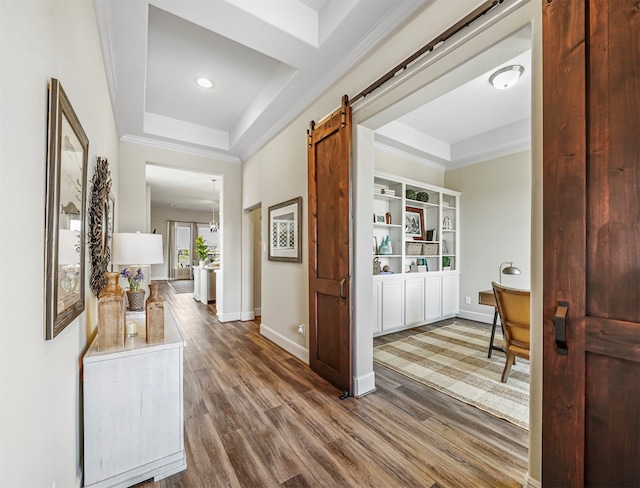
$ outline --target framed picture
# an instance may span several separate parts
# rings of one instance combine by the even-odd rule
[[[85,309],[85,235],[88,152],[88,139],[58,79],[52,79],[49,89],[49,102],[46,180],[47,180],[45,226],[45,339],[50,340],[54,338]]]
[[[275,261],[293,262],[302,263],[301,243],[302,215],[302,197],[298,197],[268,208],[268,235],[269,241],[268,256],[268,260]]]
[[[373,236],[373,254],[376,255],[378,254],[378,244],[377,237],[375,236]]]
[[[374,217],[374,221],[375,223],[384,224],[386,223],[386,220],[385,215],[381,214],[375,214]]]
[[[405,214],[405,234],[407,237],[411,237],[415,240],[425,240],[424,210],[421,208],[411,207],[407,206]]]

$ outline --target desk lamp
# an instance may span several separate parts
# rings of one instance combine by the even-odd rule
[[[520,275],[522,271],[518,268],[514,266],[512,262],[504,262],[500,264],[499,269],[499,276],[498,283],[501,283],[501,280],[502,274],[511,275]],[[503,269],[504,264],[505,265],[509,265],[508,266]]]

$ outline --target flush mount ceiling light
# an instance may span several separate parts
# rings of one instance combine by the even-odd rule
[[[511,87],[516,84],[524,71],[524,67],[520,65],[512,65],[500,69],[493,73],[489,79],[489,82],[497,89],[506,89]]]
[[[212,81],[210,79],[202,77],[196,78],[196,82],[200,87],[208,89],[208,88],[212,88],[214,85]]]

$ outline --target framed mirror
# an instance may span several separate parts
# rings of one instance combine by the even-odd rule
[[[269,235],[268,260],[273,261],[295,262],[302,263],[301,242],[300,244],[302,224],[301,218],[302,202],[302,197],[298,197],[270,207],[268,209]]]
[[[98,157],[96,161],[96,166],[92,181],[89,211],[89,248],[91,264],[90,288],[97,297],[106,284],[105,273],[111,258],[111,240],[113,233],[113,213],[114,201],[111,195],[111,188],[112,182],[107,159]]]
[[[85,309],[85,289],[84,285],[86,190],[88,154],[88,139],[58,79],[52,79],[49,90],[47,158],[46,178],[47,182],[45,225],[45,339],[49,340],[54,338]]]

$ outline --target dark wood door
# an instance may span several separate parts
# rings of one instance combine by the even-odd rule
[[[601,0],[571,1],[549,0],[543,3],[543,124],[544,250],[543,482],[543,486],[640,486],[640,7],[637,0]],[[566,341],[562,341],[563,311],[558,302],[566,303]]]
[[[335,387],[352,394],[352,357],[349,289],[350,285],[350,241],[349,237],[350,221],[349,185],[351,142],[351,109],[345,96],[341,108],[316,125],[312,121],[309,133],[308,163],[309,219],[309,281],[310,333],[309,348],[311,368]]]

